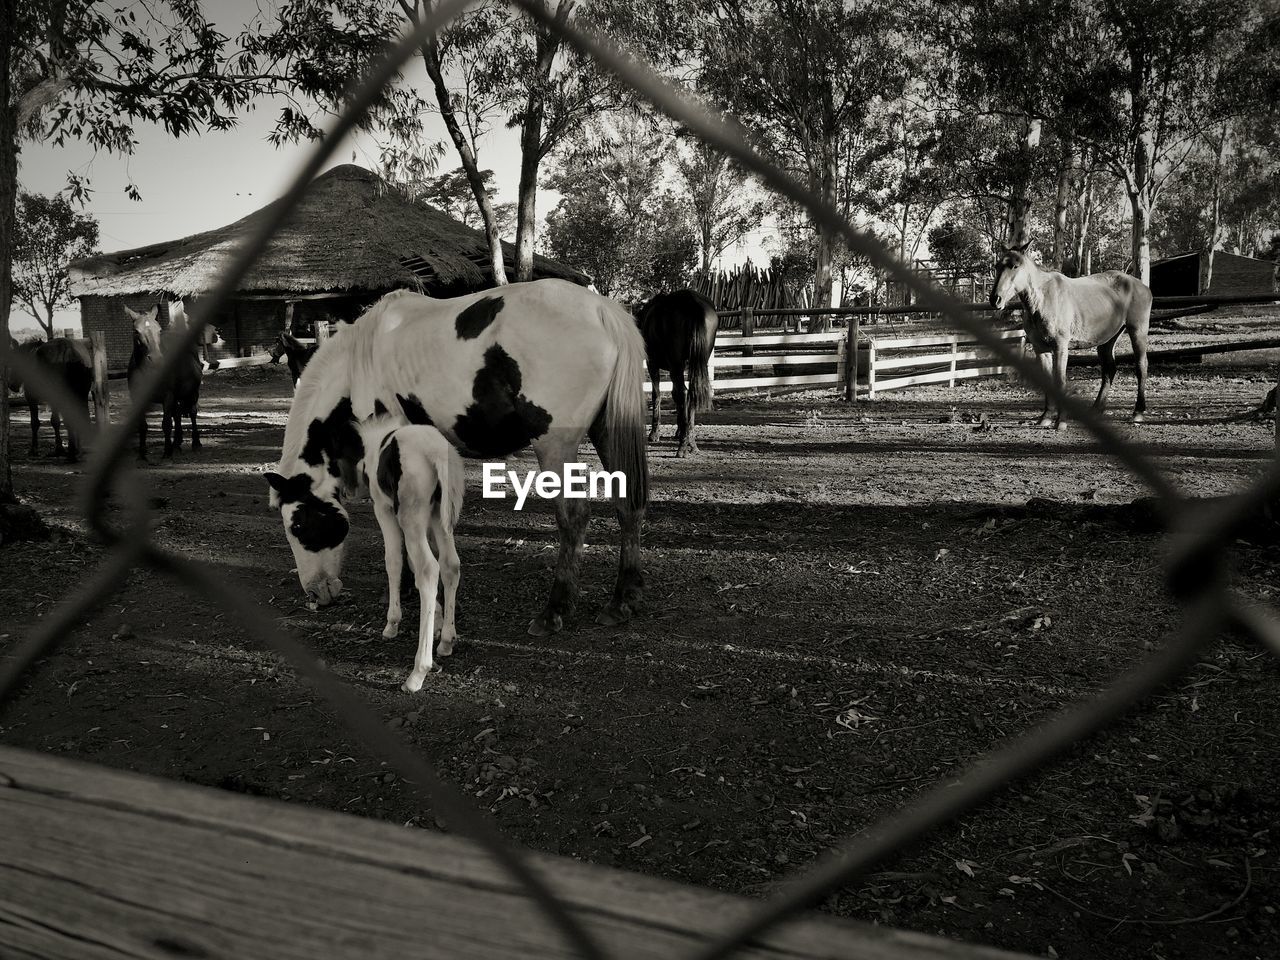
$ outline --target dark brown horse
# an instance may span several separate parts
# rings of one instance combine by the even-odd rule
[[[93,385],[92,360],[84,344],[60,338],[49,341],[34,341],[19,345],[11,339],[12,349],[30,356],[57,380],[62,383],[85,410]],[[30,456],[34,457],[38,455],[39,406],[44,401],[30,384],[24,385],[15,372],[10,374],[9,388],[15,391],[22,389],[29,408],[31,425]],[[81,439],[77,431],[67,424],[67,443],[64,449],[59,411],[50,405],[50,420],[55,439],[54,455],[65,455],[68,460],[74,462],[80,457]]]
[[[1017,298],[1023,309],[1025,331],[1046,373],[1050,375],[1061,391],[1066,392],[1068,353],[1072,341],[1097,347],[1101,368],[1101,384],[1094,406],[1103,410],[1117,370],[1114,349],[1117,338],[1127,331],[1132,344],[1137,371],[1137,397],[1132,418],[1135,423],[1144,421],[1147,372],[1147,341],[1152,303],[1150,288],[1133,277],[1115,270],[1077,278],[1042,269],[1026,254],[1027,244],[1004,250],[995,261],[995,278],[989,302],[998,311],[1004,311]],[[1038,426],[1062,428],[1061,409],[1048,394]]]
[[[315,354],[318,348],[318,343],[308,345],[304,344],[287,332],[282,332],[272,344],[269,353],[272,363],[278,363],[282,357],[286,359],[295,387],[306,365]]]
[[[191,427],[191,449],[201,449],[197,413],[203,370],[198,346],[188,351],[172,377],[149,402],[161,405],[164,440],[164,457],[169,458],[175,450],[180,450],[184,441],[182,417],[188,416]],[[185,324],[185,315],[180,313],[169,331],[162,332],[157,321],[158,306],[144,313],[134,312],[126,306],[125,310],[134,322],[134,345],[128,366],[128,383],[134,402],[140,402],[137,393],[141,377],[152,365],[160,363],[163,357],[163,342],[170,331],[176,335]],[[146,460],[146,418],[144,414],[138,425],[138,459]]]
[[[693,290],[687,289],[656,295],[637,310],[637,321],[645,342],[652,393],[650,443],[659,439],[661,405],[660,394],[660,370],[670,371],[677,421],[676,441],[678,458],[698,452],[695,436],[696,413],[710,408],[713,395],[709,367],[718,326],[718,317],[711,303]],[[688,391],[685,386],[686,374],[688,378]]]

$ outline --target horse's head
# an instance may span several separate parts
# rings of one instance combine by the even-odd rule
[[[994,265],[994,281],[990,296],[990,304],[996,311],[1003,311],[1009,307],[1016,296],[1030,287],[1031,271],[1035,266],[1027,254],[1030,242],[1007,248],[996,257]]]
[[[315,468],[289,476],[270,471],[263,475],[271,488],[271,506],[279,509],[287,539],[294,558],[301,586],[307,598],[324,607],[340,596],[343,587],[341,575],[346,537],[349,531],[348,515],[341,502],[339,481],[326,470]]]
[[[273,364],[279,363],[286,353],[286,345],[284,341],[284,334],[280,334],[272,343],[268,352],[270,359]]]
[[[345,541],[349,531],[348,515],[342,504],[342,496],[360,493],[359,468],[364,451],[349,397],[323,397],[327,412],[317,415],[316,406],[301,414],[296,408],[299,398],[307,402],[316,399],[312,391],[297,394],[286,432],[286,455],[282,457],[280,471],[263,474],[271,489],[270,505],[279,510],[287,539],[293,555],[301,585],[308,598],[324,607],[342,592],[341,576]]]
[[[157,320],[159,306],[154,306],[147,312],[135,312],[125,305],[124,309],[133,321],[134,356],[141,362],[158,362],[162,357],[161,338],[161,329]]]

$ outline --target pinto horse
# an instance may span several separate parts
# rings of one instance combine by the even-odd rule
[[[273,364],[279,363],[282,357],[286,359],[293,381],[295,388],[302,373],[306,366],[317,351],[319,344],[304,344],[287,332],[281,332],[273,343],[269,351],[269,355]]]
[[[82,410],[87,409],[88,399],[93,387],[93,373],[91,356],[83,344],[63,338],[46,341],[34,341],[20,345],[11,338],[11,350],[28,354],[51,375],[63,384],[79,403]],[[68,461],[74,462],[80,457],[81,447],[79,432],[67,423],[67,443],[64,451],[61,427],[61,418],[57,409],[50,404],[50,420],[55,440],[54,456],[65,455]],[[25,384],[12,373],[9,384],[12,391],[23,390],[29,408],[31,428],[30,457],[38,455],[39,407],[43,400],[30,384]]]
[[[1069,278],[1060,273],[1043,270],[1026,254],[1027,244],[1004,250],[995,261],[995,279],[989,301],[996,311],[1005,311],[1017,297],[1023,308],[1025,332],[1045,371],[1064,393],[1067,386],[1068,351],[1072,341],[1096,346],[1101,366],[1101,384],[1094,405],[1101,412],[1118,369],[1113,349],[1121,333],[1127,331],[1132,344],[1137,370],[1137,396],[1132,422],[1144,421],[1147,372],[1147,341],[1152,303],[1151,290],[1137,279],[1116,270],[1077,278]],[[1046,393],[1045,406],[1037,426],[1062,428],[1061,407]]]
[[[363,468],[384,542],[384,558],[388,587],[388,606],[384,638],[397,637],[402,619],[400,596],[403,561],[402,552],[406,551],[420,599],[418,645],[414,667],[402,688],[406,693],[417,693],[433,667],[433,646],[436,633],[440,635],[439,656],[451,656],[456,639],[455,614],[460,563],[452,533],[462,510],[464,495],[464,469],[459,453],[436,428],[424,425],[403,425],[399,418],[388,415],[374,418],[360,425],[360,434],[365,453]],[[440,623],[437,619],[436,591],[442,584],[444,601]]]
[[[645,343],[652,394],[650,442],[658,442],[661,410],[660,387],[660,370],[670,371],[677,422],[676,441],[678,458],[698,452],[695,437],[696,413],[710,408],[712,397],[709,366],[718,326],[718,317],[711,303],[691,289],[659,294],[641,306],[637,314],[637,321]],[[686,373],[688,377],[688,390],[686,395],[685,382]]]
[[[184,441],[182,417],[188,416],[191,427],[191,447],[193,451],[201,449],[197,413],[203,370],[198,346],[193,346],[168,382],[163,384],[158,394],[151,398],[139,398],[138,391],[142,374],[163,358],[163,341],[170,338],[162,331],[157,320],[158,306],[140,314],[125,306],[125,310],[132,320],[134,328],[134,344],[128,365],[128,383],[133,402],[158,403],[162,409],[162,428],[164,439],[164,457],[169,458],[175,450],[180,450]],[[138,458],[145,461],[147,424],[145,413],[138,424]],[[186,326],[185,314],[178,310],[170,329],[175,335]]]
[[[589,436],[606,470],[623,473],[626,493],[614,499],[621,530],[620,560],[613,597],[596,621],[612,626],[629,620],[641,601],[640,530],[648,495],[642,388],[645,347],[632,317],[618,304],[566,281],[547,279],[449,299],[435,299],[403,290],[390,293],[323,343],[303,374],[294,396],[277,469],[264,475],[271,488],[271,505],[279,509],[304,593],[323,606],[340,594],[343,547],[350,525],[341,499],[361,490],[357,467],[365,453],[357,424],[387,412],[410,423],[434,425],[464,457],[494,460],[532,445],[542,470],[563,473],[564,464],[577,462],[579,446]],[[529,624],[529,634],[543,637],[561,629],[577,598],[579,555],[591,511],[587,500],[557,496],[554,502],[561,543],[546,608]]]

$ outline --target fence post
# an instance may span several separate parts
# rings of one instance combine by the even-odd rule
[[[876,392],[876,342],[873,337],[868,344],[868,400],[874,400]]]
[[[951,351],[950,362],[950,372],[949,387],[954,388],[956,381],[957,361],[958,339],[957,335],[952,334],[950,338],[950,347]]]
[[[314,326],[317,344],[322,343],[329,338],[329,326],[327,321],[321,320],[317,320]]]
[[[754,309],[750,306],[743,306],[741,317],[742,334],[744,341],[753,336],[754,332]],[[743,348],[743,356],[753,356],[753,347],[745,342]]]
[[[857,345],[859,329],[859,317],[855,314],[850,319],[848,326],[848,334],[844,352],[845,401],[850,402],[856,402],[857,396],[857,371],[858,349]]]
[[[96,425],[101,432],[109,426],[109,391],[107,369],[107,355],[104,331],[93,331],[89,334],[93,381],[92,392]]]

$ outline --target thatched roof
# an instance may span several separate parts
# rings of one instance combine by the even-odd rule
[[[412,286],[440,296],[494,285],[484,234],[431,207],[410,201],[368,169],[349,164],[334,168],[319,176],[237,289],[241,292],[267,293],[366,292]],[[230,225],[177,240],[76,260],[70,265],[72,296],[167,293],[186,298],[210,291],[219,273],[229,262],[239,241],[262,221],[271,205]],[[535,258],[535,277],[559,277],[586,284],[590,279],[570,267],[542,258]],[[514,247],[504,243],[509,272],[513,267]]]

